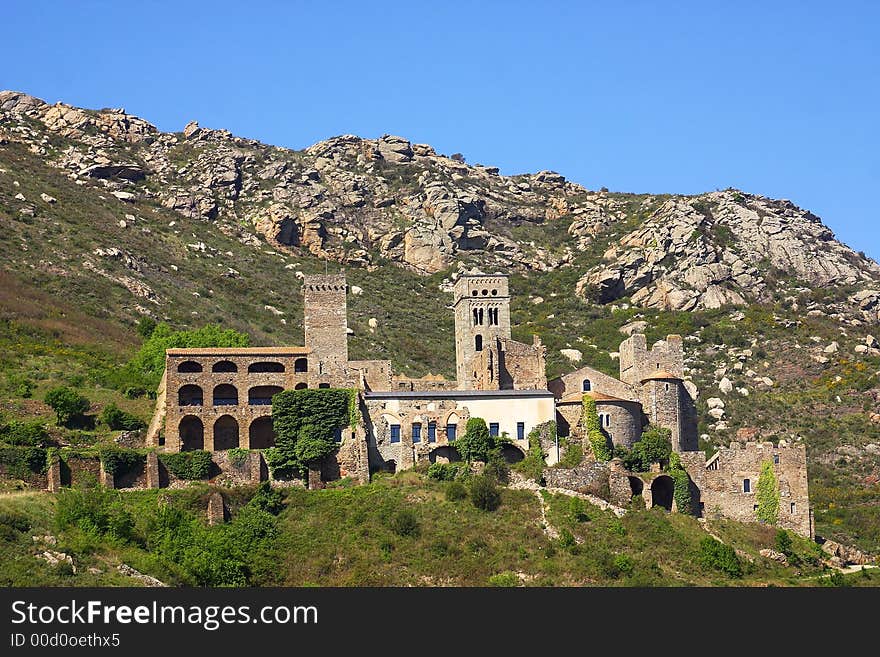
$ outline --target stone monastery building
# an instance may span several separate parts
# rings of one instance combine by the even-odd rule
[[[530,345],[511,339],[509,279],[503,275],[461,275],[454,284],[456,382],[437,377],[410,378],[394,373],[389,360],[349,360],[347,342],[346,280],[344,274],[304,276],[304,347],[169,349],[156,412],[148,434],[147,443],[168,451],[203,449],[217,453],[237,446],[257,450],[274,446],[270,401],[275,393],[288,389],[345,387],[358,389],[362,419],[356,429],[339,428],[339,452],[308,479],[310,487],[346,475],[366,483],[372,470],[408,470],[418,461],[447,461],[459,459],[451,442],[462,433],[470,416],[484,418],[492,434],[510,437],[504,456],[510,461],[520,460],[529,448],[528,433],[543,423],[556,420],[560,437],[583,441],[584,454],[593,454],[581,425],[583,395],[594,398],[603,432],[611,444],[632,447],[648,424],[670,429],[673,449],[679,454],[692,482],[692,504],[696,514],[720,514],[740,520],[755,520],[755,489],[762,462],[772,461],[780,487],[779,525],[812,536],[812,518],[808,500],[805,449],[800,445],[761,443],[734,444],[707,459],[697,445],[697,417],[692,396],[684,385],[683,338],[674,334],[648,348],[644,334],[635,334],[621,342],[619,379],[586,366],[547,382],[544,347],[536,335]],[[571,470],[565,475],[572,489],[597,476],[606,480],[614,502],[626,503],[633,494],[641,494],[647,504],[674,509],[672,478],[662,473],[626,473],[618,461]],[[548,446],[548,466],[559,458],[553,446]]]

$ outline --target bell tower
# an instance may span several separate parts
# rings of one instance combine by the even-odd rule
[[[485,352],[490,349],[498,350],[498,339],[510,339],[511,335],[508,277],[500,274],[494,275],[463,275],[455,282],[453,306],[455,321],[456,373],[459,389],[474,389],[474,376],[476,360],[482,362]]]

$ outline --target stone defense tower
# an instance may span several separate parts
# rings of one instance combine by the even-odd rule
[[[511,334],[508,277],[500,275],[463,275],[455,282],[453,307],[455,320],[456,372],[459,389],[474,389],[474,360],[485,350],[498,344],[498,340],[503,338],[510,339]]]
[[[306,275],[303,280],[304,312],[304,329],[305,347],[311,349],[310,366],[311,371],[336,377],[344,376],[348,364],[347,331],[346,278],[344,273],[324,275]]]
[[[683,342],[681,336],[669,335],[666,340],[657,341],[651,349],[647,350],[646,337],[642,334],[634,334],[620,344],[620,379],[631,386],[638,392],[644,411],[654,425],[670,429],[673,450],[679,453],[698,450],[696,412],[691,397],[684,385],[683,377]]]

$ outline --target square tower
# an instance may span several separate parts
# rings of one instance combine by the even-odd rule
[[[454,295],[453,305],[455,321],[456,371],[459,389],[473,389],[475,357],[482,356],[481,352],[492,347],[497,347],[499,339],[511,339],[508,276],[497,274],[495,275],[463,275],[457,280],[453,289]]]
[[[347,337],[347,314],[346,295],[347,287],[345,273],[324,275],[306,275],[303,280],[304,312],[304,334],[305,346],[311,350],[312,371],[334,375],[344,374],[348,360]]]

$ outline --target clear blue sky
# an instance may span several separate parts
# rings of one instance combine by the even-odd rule
[[[792,201],[818,214],[846,244],[880,259],[880,136],[880,3],[839,1],[687,2],[377,2],[125,2],[4,0],[0,28],[0,87],[85,107],[123,107],[166,130],[180,130],[188,120],[278,145],[300,148],[333,135],[351,133],[373,138],[387,132],[432,145],[443,153],[463,152],[469,162],[497,165],[506,174],[553,169],[590,188],[606,186],[615,191],[696,193],[730,186]]]

